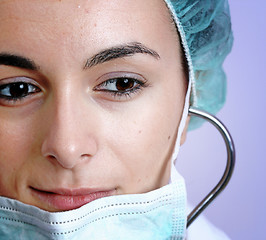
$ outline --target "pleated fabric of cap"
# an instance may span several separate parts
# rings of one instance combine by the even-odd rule
[[[168,6],[179,32],[189,68],[189,77],[192,88],[190,102],[190,106],[206,111],[212,114],[216,114],[221,109],[224,104],[226,96],[226,77],[222,65],[226,57],[231,50],[233,42],[229,5],[227,0],[164,0]],[[191,117],[189,129],[194,129],[198,127],[202,124],[202,120]]]

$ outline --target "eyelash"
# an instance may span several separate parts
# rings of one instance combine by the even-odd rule
[[[0,86],[0,99],[9,103],[14,103],[17,101],[21,101],[29,96],[33,94],[42,91],[38,87],[30,83],[25,82],[21,81],[17,81],[19,82],[14,82],[1,85]],[[18,88],[23,84],[24,89],[26,86],[27,88],[23,91],[26,91],[18,94],[19,96],[12,96],[12,89],[10,88],[15,87],[18,89],[15,90],[19,90]],[[3,92],[6,92],[4,96]],[[14,95],[14,92],[13,94]],[[9,95],[11,96],[8,96]]]
[[[127,99],[132,97],[132,95],[137,94],[143,88],[147,86],[146,82],[130,77],[118,77],[107,80],[100,84],[96,86],[93,90],[99,92],[104,92],[111,95],[114,99],[118,98],[120,99],[124,97]],[[30,83],[22,81],[16,81],[18,82],[13,82],[5,84],[0,85],[0,100],[9,104],[13,104],[26,98],[33,94],[42,91],[39,87]],[[17,94],[19,96],[12,96],[12,87],[16,87],[16,90],[20,90],[18,86],[23,84],[24,89],[26,86],[27,88],[23,90],[25,91]],[[124,89],[118,89],[118,84],[120,80],[120,84],[125,84]],[[111,89],[107,89],[108,85]],[[112,86],[113,83],[116,86]]]
[[[117,98],[125,97],[127,98],[131,98],[133,94],[137,94],[143,88],[147,86],[146,82],[133,78],[129,77],[116,77],[118,78],[114,78],[107,80],[100,84],[96,86],[93,90],[95,91],[102,92],[106,92],[107,94],[111,94],[112,97]],[[121,90],[117,89],[118,80],[119,81],[124,81],[125,84],[129,84],[133,84],[133,86],[129,86],[128,89],[124,90]],[[117,90],[103,88],[111,84],[113,84],[116,83],[116,85],[115,87]]]

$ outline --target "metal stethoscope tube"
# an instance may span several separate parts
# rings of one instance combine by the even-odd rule
[[[232,175],[234,169],[235,161],[235,149],[233,141],[231,136],[229,132],[223,124],[217,118],[210,114],[206,112],[197,109],[191,108],[189,110],[189,115],[199,117],[206,120],[216,127],[219,131],[223,138],[226,145],[227,153],[227,164],[224,173],[222,177],[218,183],[206,197],[196,206],[188,216],[187,221],[187,229],[190,225],[202,212],[218,195],[227,185]]]

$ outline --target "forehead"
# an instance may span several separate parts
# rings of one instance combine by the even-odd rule
[[[6,24],[10,24],[13,22],[14,27],[13,31],[28,26],[28,30],[37,31],[36,27],[41,28],[48,31],[51,27],[59,33],[74,32],[86,29],[97,30],[104,27],[105,31],[100,32],[103,39],[106,32],[115,32],[116,36],[121,38],[121,36],[129,34],[133,29],[136,33],[141,28],[149,27],[150,32],[159,28],[161,24],[169,21],[167,8],[166,8],[163,0],[133,0],[114,0],[110,1],[106,0],[62,0],[57,1],[53,0],[42,1],[44,0],[2,0],[0,3],[0,17],[1,27]]]
[[[163,58],[163,52],[172,54],[173,50],[169,48],[169,44],[173,43],[177,46],[178,36],[174,33],[168,10],[163,0],[91,0],[61,0],[57,1],[53,0],[0,0],[0,29],[1,33],[0,40],[0,51],[13,51],[19,49],[21,54],[29,53],[33,53],[42,46],[42,48],[49,46],[45,51],[52,56],[55,48],[59,51],[61,56],[67,53],[77,56],[85,52],[88,56],[102,49],[130,42],[141,42],[161,52]],[[5,49],[1,49],[4,45]]]

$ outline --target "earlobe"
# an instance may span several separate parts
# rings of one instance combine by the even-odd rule
[[[186,123],[183,131],[181,137],[180,145],[183,145],[186,139],[187,133],[188,128],[190,120],[190,116],[188,116],[186,120]]]

